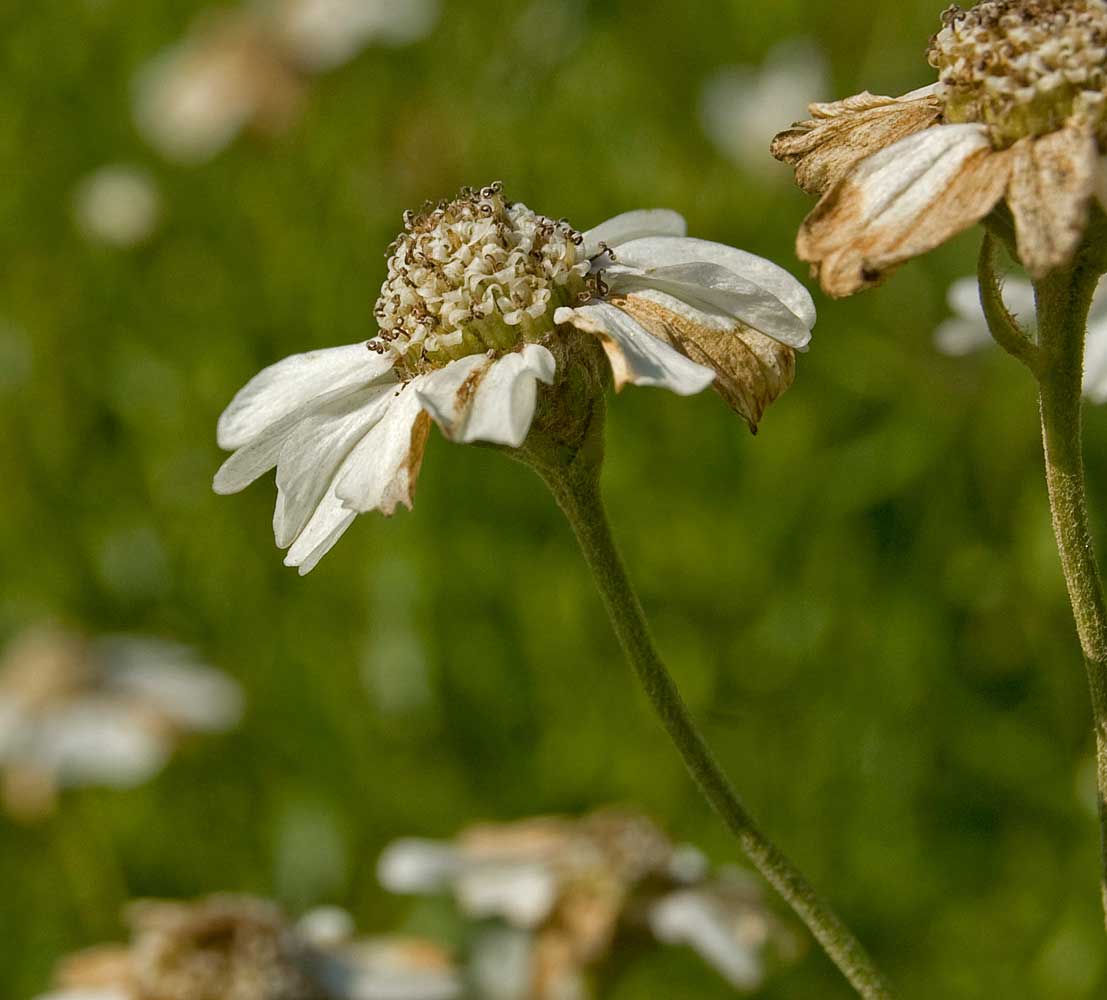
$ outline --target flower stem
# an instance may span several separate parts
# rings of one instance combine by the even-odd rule
[[[676,685],[653,644],[641,605],[630,583],[610,530],[600,494],[598,464],[576,463],[569,465],[533,465],[552,491],[574,531],[593,574],[624,653],[633,666],[653,706],[700,789],[740,843],[750,860],[802,919],[834,963],[864,999],[881,1000],[892,997],[891,988],[853,933],[819,896],[790,860],[770,841],[754,822],[694,721]]]
[[[1082,453],[1081,409],[1084,341],[1091,300],[1101,273],[1099,268],[1078,262],[1071,270],[1055,273],[1036,284],[1041,362],[1038,373],[1046,473],[1053,523],[1062,565],[1085,662],[1091,694],[1096,744],[1101,853],[1101,896],[1107,917],[1107,608],[1090,530]]]

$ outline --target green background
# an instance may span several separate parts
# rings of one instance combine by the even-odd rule
[[[431,439],[413,514],[363,517],[310,577],[284,568],[271,536],[272,481],[230,499],[212,495],[215,420],[235,389],[259,368],[289,353],[364,339],[401,211],[469,184],[503,179],[508,196],[584,228],[627,208],[667,205],[686,214],[693,234],[760,252],[802,274],[791,240],[810,202],[789,181],[749,177],[715,152],[695,113],[702,79],[721,65],[759,62],[778,40],[815,37],[831,60],[833,93],[903,92],[933,80],[923,54],[943,3],[605,0],[526,5],[508,0],[454,0],[430,39],[405,50],[372,49],[316,83],[302,121],[278,140],[243,139],[203,168],[168,165],[146,148],[131,126],[129,88],[134,69],[182,33],[200,5],[180,0],[74,1],[0,6],[0,470],[0,639],[46,616],[95,630],[164,634],[191,643],[246,686],[250,710],[239,731],[189,744],[160,778],[135,791],[68,794],[56,819],[31,828],[0,821],[0,996],[21,1000],[45,986],[56,956],[119,934],[117,911],[124,897],[243,890],[273,895],[295,910],[324,900],[350,906],[363,930],[426,929],[435,912],[383,894],[372,876],[378,850],[396,835],[447,835],[472,821],[633,802],[722,862],[735,850],[695,791],[626,669],[569,533],[535,477],[496,454]],[[941,358],[931,344],[949,280],[972,270],[978,231],[904,268],[882,289],[839,303],[817,296],[820,320],[795,384],[752,437],[718,399],[628,388],[610,407],[606,489],[615,530],[671,668],[755,814],[864,938],[908,997],[1099,997],[1107,987],[1090,777],[1091,737],[1086,686],[1049,527],[1032,385],[998,350],[967,359]],[[97,166],[122,159],[151,169],[165,198],[165,221],[148,244],[131,252],[91,247],[75,233],[69,206],[74,185]],[[612,991],[615,998],[728,997],[723,982],[692,957],[669,949],[634,967]],[[813,948],[763,990],[771,998],[848,997],[837,972]],[[1107,503],[1107,410],[1087,413],[1092,501],[1099,526]]]

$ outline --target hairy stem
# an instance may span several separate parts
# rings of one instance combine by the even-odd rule
[[[641,605],[629,581],[610,530],[600,495],[598,464],[576,463],[567,465],[533,465],[552,491],[572,527],[595,578],[619,641],[661,721],[704,795],[738,840],[749,859],[795,911],[861,997],[879,1000],[892,997],[892,989],[857,939],[786,856],[762,832],[751,817],[693,719],[675,683],[654,646]]]
[[[1036,284],[1039,330],[1040,367],[1038,372],[1046,473],[1054,528],[1066,583],[1086,666],[1091,695],[1096,743],[1101,852],[1101,893],[1107,917],[1107,608],[1090,530],[1082,453],[1081,407],[1084,341],[1091,300],[1100,276],[1100,269],[1080,262],[1071,270],[1055,273]]]

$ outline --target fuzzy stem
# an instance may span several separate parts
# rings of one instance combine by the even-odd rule
[[[1047,479],[1054,528],[1066,583],[1086,666],[1091,696],[1096,745],[1101,854],[1101,896],[1107,917],[1107,608],[1090,530],[1082,454],[1081,421],[1084,340],[1090,304],[1101,273],[1099,267],[1080,262],[1070,270],[1058,272],[1036,283],[1041,364],[1039,369],[1040,405]]]
[[[869,1000],[884,1000],[893,996],[891,988],[858,940],[791,862],[755,824],[694,721],[676,685],[653,644],[641,605],[630,583],[609,528],[600,493],[598,463],[575,463],[567,465],[533,464],[551,490],[575,532],[588,565],[592,571],[621,646],[665,728],[704,795],[735,836],[755,867],[792,907],[859,995]]]

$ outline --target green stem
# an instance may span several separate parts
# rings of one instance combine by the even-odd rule
[[[1073,269],[1053,274],[1036,284],[1041,362],[1038,372],[1047,482],[1057,543],[1086,666],[1091,695],[1096,743],[1101,852],[1101,893],[1107,917],[1107,608],[1090,530],[1082,453],[1081,426],[1083,355],[1087,320],[1092,297],[1101,274],[1099,267],[1079,262]]]
[[[802,919],[834,963],[862,997],[883,1000],[893,996],[891,988],[857,939],[790,861],[756,825],[696,725],[674,681],[654,647],[641,605],[630,583],[610,531],[600,493],[598,464],[578,462],[566,465],[533,465],[552,491],[575,532],[584,555],[593,572],[617,636],[663,724],[700,789],[740,843],[750,860]]]

